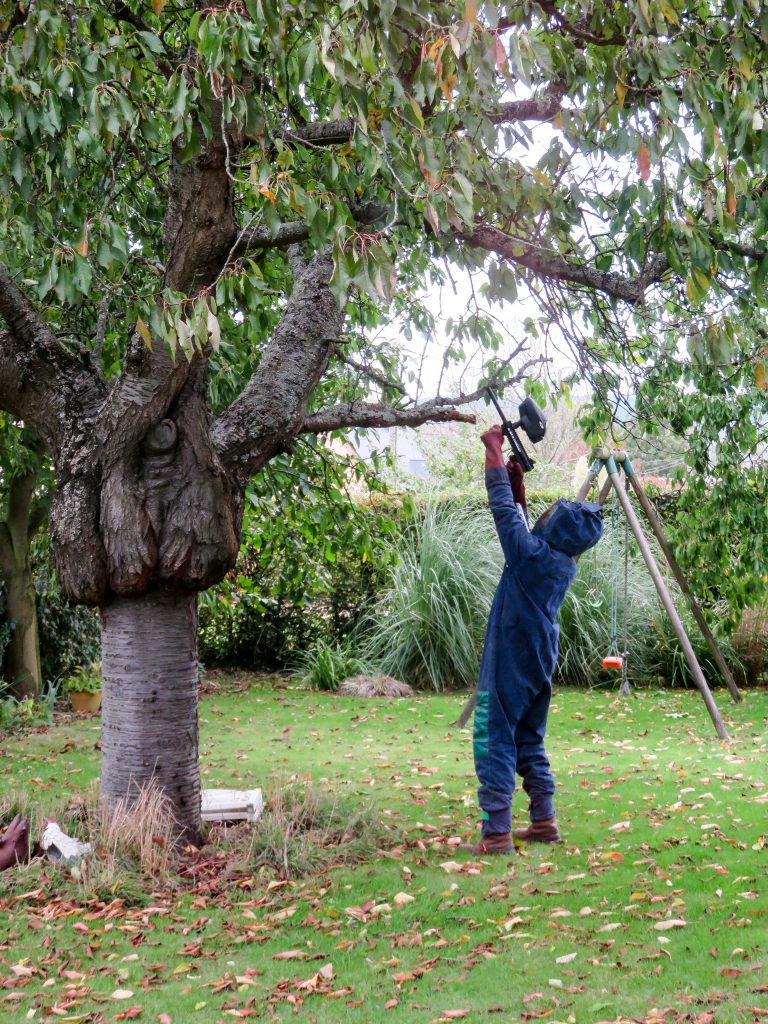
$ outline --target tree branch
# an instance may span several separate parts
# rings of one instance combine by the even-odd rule
[[[501,105],[496,109],[487,114],[490,121],[497,125],[504,123],[533,120],[542,122],[550,120],[562,110],[562,102],[566,89],[565,79],[561,79],[549,87],[541,96],[523,100],[510,101]]]
[[[0,406],[22,419],[34,430],[49,453],[55,457],[67,431],[71,429],[75,412],[95,409],[104,399],[104,389],[91,367],[82,356],[69,351],[53,334],[45,321],[17,285],[7,267],[0,263],[0,314],[11,330],[0,332]]]
[[[486,250],[527,269],[542,278],[560,280],[592,289],[633,304],[640,302],[650,284],[662,279],[669,268],[668,259],[663,255],[657,255],[643,273],[635,277],[629,277],[610,272],[601,271],[586,264],[572,263],[554,251],[542,249],[523,239],[487,225],[480,225],[473,231],[457,236],[468,245]]]
[[[5,265],[0,264],[0,314],[16,337],[30,346],[41,344],[47,345],[56,340],[44,320],[14,281],[12,274]]]
[[[228,259],[240,257],[253,250],[285,247],[306,241],[309,237],[309,229],[303,221],[291,221],[279,224],[273,229],[263,226],[247,228],[240,232],[235,243],[230,252]],[[358,224],[369,225],[386,218],[390,211],[384,203],[367,202],[351,204],[350,211]]]
[[[389,379],[383,374],[378,372],[373,368],[357,362],[344,354],[340,346],[335,346],[333,354],[339,361],[353,369],[361,376],[378,384],[383,388],[392,389],[404,395],[406,394],[405,388],[400,381],[393,381]]]
[[[544,12],[552,17],[557,24],[560,31],[582,42],[602,46],[624,46],[627,41],[627,36],[620,33],[615,33],[609,36],[599,36],[589,30],[586,26],[586,18],[582,18],[575,22],[570,22],[557,8],[555,0],[538,0],[539,5]],[[507,27],[503,25],[499,27]]]
[[[477,419],[474,413],[460,411],[449,399],[434,399],[420,405],[399,409],[380,403],[355,402],[329,407],[305,417],[300,429],[300,433],[323,433],[343,428],[366,428],[400,426],[414,427],[429,422],[457,421],[474,423]]]
[[[295,276],[295,285],[284,314],[266,348],[258,368],[241,394],[212,426],[212,441],[223,462],[242,485],[273,456],[287,448],[302,428],[307,401],[323,374],[342,329],[345,312],[339,308],[328,287],[333,267],[330,251],[314,257],[306,266],[293,257],[291,261]]]
[[[522,121],[550,121],[560,109],[566,86],[564,80],[558,80],[548,87],[541,96],[525,100],[507,102],[492,110],[486,111],[486,115],[493,124],[511,123]],[[309,146],[320,147],[335,145],[349,141],[354,133],[357,123],[353,118],[343,118],[335,121],[311,123],[283,132],[282,139],[289,144],[304,144]],[[464,126],[458,121],[454,130],[461,130]]]

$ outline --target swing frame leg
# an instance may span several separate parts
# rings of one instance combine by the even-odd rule
[[[724,723],[702,671],[683,625],[628,496],[621,484],[617,467],[613,457],[609,456],[605,463],[611,482],[642,554],[662,604],[672,624],[697,686],[701,694],[717,733],[722,740],[728,740],[729,736]]]
[[[615,461],[623,465],[626,477],[634,491],[677,583],[688,602],[693,616],[702,634],[735,703],[742,702],[743,697],[715,639],[692,592],[685,576],[670,547],[657,514],[635,473],[628,457],[623,451],[614,453]]]

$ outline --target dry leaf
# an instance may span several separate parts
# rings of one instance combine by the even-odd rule
[[[637,160],[639,173],[643,182],[647,182],[650,177],[650,151],[646,143],[642,143],[638,149]]]
[[[680,927],[684,927],[686,925],[686,921],[682,919],[674,919],[674,918],[655,923],[653,927],[658,931],[664,931]]]

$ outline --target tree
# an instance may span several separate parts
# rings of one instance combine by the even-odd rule
[[[5,673],[16,697],[39,697],[42,686],[42,680],[36,596],[30,556],[30,542],[45,520],[49,499],[49,490],[44,479],[42,454],[30,432],[5,421],[7,417],[0,415],[0,577],[5,589],[5,613],[12,626],[4,656]]]
[[[305,434],[470,417],[461,407],[480,392],[410,402],[396,349],[379,342],[374,329],[389,317],[429,338],[435,316],[417,296],[457,272],[487,272],[480,295],[451,323],[449,357],[460,359],[470,342],[488,350],[484,378],[500,385],[526,376],[525,335],[505,354],[502,330],[482,305],[527,296],[542,304],[544,320],[531,317],[526,330],[545,334],[556,321],[594,383],[603,408],[638,365],[659,391],[682,365],[694,391],[701,361],[733,395],[749,388],[752,413],[768,257],[759,236],[768,206],[764,175],[768,133],[762,131],[768,22],[758,0],[506,3],[321,0],[72,0],[22,0],[0,16],[0,213],[4,243],[0,279],[0,405],[33,430],[53,460],[57,483],[50,519],[58,575],[69,596],[102,609],[104,695],[102,797],[114,802],[154,774],[172,801],[182,831],[195,835],[199,816],[195,647],[196,594],[224,576],[237,555],[244,489],[251,477]],[[702,338],[686,356],[676,339],[700,328]],[[723,356],[710,367],[708,345]]]

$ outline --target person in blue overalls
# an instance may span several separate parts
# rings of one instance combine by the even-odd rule
[[[489,502],[506,562],[491,608],[479,676],[474,726],[474,761],[479,782],[478,797],[482,815],[482,834],[479,843],[462,845],[461,849],[480,855],[514,853],[514,840],[560,842],[553,801],[555,785],[543,742],[551,696],[551,680],[557,659],[559,628],[555,619],[578,567],[574,558],[595,545],[603,533],[602,509],[598,504],[558,501],[541,516],[529,532],[522,467],[513,461],[504,464],[502,428],[495,426],[481,436],[486,450],[486,484]],[[511,834],[511,803],[517,773],[529,798],[530,826]]]

